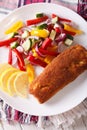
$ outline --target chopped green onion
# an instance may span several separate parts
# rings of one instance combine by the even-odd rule
[[[44,16],[44,14],[42,13],[38,13],[37,15],[36,13],[36,18],[39,18]]]
[[[74,39],[73,36],[72,36],[69,34],[67,34],[67,38],[71,39],[72,41]]]

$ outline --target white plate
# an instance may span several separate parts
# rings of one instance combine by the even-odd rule
[[[87,72],[86,72],[81,75],[73,82],[68,85],[63,89],[59,92],[47,102],[43,104],[39,104],[38,101],[32,96],[30,94],[28,99],[24,99],[19,97],[11,97],[4,93],[5,92],[0,91],[0,97],[3,99],[10,105],[14,108],[23,112],[35,115],[42,115],[40,116],[49,115],[53,115],[61,113],[67,111],[71,109],[77,105],[84,100],[87,96]],[[47,13],[45,14],[50,14],[55,13],[63,17],[68,18],[72,20],[76,23],[77,23],[79,28],[84,31],[84,34],[75,38],[75,42],[76,42],[83,45],[83,46],[87,48],[87,28],[86,30],[87,25],[86,21],[83,19],[77,14],[71,10],[67,8],[54,4],[42,3],[38,3],[40,4],[32,4],[19,8],[14,11],[3,20],[0,23],[0,36],[2,37],[4,36],[4,32],[6,29],[8,27],[14,22],[20,19],[21,19],[24,21],[28,20],[26,19],[34,18],[36,13],[43,12]],[[5,49],[0,48],[0,63],[5,61],[6,63],[7,58],[5,57],[7,57]],[[66,76],[67,78],[67,75]]]

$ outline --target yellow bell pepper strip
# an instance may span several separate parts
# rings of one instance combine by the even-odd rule
[[[26,64],[26,70],[28,74],[29,78],[27,79],[29,79],[29,83],[30,83],[34,80],[35,76],[35,72],[34,67],[30,64]]]
[[[11,43],[18,40],[18,37],[14,37],[14,38],[7,39],[2,41],[0,41],[0,47],[5,46],[9,46],[10,44]]]
[[[44,38],[48,37],[49,33],[49,31],[45,29],[41,30],[42,29],[35,29],[31,30],[30,34],[31,32],[31,36],[37,36],[43,38]]]
[[[80,35],[81,34],[84,32],[81,30],[77,30],[79,29],[73,28],[73,27],[69,25],[64,23],[64,30],[68,31],[73,32]]]
[[[24,26],[24,24],[21,20],[19,21],[18,21],[15,23],[9,28],[5,31],[5,34],[9,34],[13,32],[15,32],[19,29]]]
[[[26,21],[27,26],[36,24],[46,21],[48,18],[48,16],[42,16],[44,17],[34,18],[36,19],[31,19]]]

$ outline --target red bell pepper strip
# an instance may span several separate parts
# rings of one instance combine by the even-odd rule
[[[44,49],[40,47],[39,49],[40,53],[47,55],[54,56],[56,56],[60,53],[56,52],[47,50],[44,50]]]
[[[52,40],[53,39],[47,38],[43,41],[42,46],[42,48],[45,49],[47,49],[47,47],[51,46]]]
[[[46,67],[47,65],[47,63],[39,59],[34,57],[33,55],[29,55],[27,58],[30,62],[36,65],[41,65],[39,66]]]
[[[17,49],[13,49],[13,50],[15,53],[18,59],[18,65],[20,69],[21,70],[25,70],[25,63],[22,55]]]
[[[9,48],[8,60],[8,64],[12,65],[12,51],[10,47]]]
[[[60,34],[61,33],[61,29],[59,27],[55,27],[55,29],[56,33]]]
[[[60,17],[55,14],[52,14],[52,18],[58,17],[58,21],[60,21],[71,22],[71,20],[69,19],[64,18]]]
[[[43,16],[43,17],[32,19],[26,21],[27,26],[40,23],[41,22],[46,21],[48,18],[48,16]]]
[[[49,24],[47,27],[47,29],[50,33],[54,28],[54,25],[53,24]]]
[[[18,66],[21,71],[25,71],[26,70],[24,66],[21,66],[19,59],[18,58],[17,64],[18,62]]]
[[[0,47],[5,46],[9,46],[10,44],[11,43],[19,39],[17,38],[19,37],[16,37],[8,39],[1,41],[0,42]]]
[[[59,17],[55,14],[52,14],[52,18]]]
[[[58,16],[59,21],[71,22],[71,20],[69,19],[63,18]]]
[[[69,31],[65,30],[63,30],[64,33],[69,34],[74,36],[75,35],[77,34],[74,32]]]

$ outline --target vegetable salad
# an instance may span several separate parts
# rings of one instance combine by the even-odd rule
[[[8,47],[9,51],[8,56],[8,63],[12,65],[14,64],[13,61],[15,57],[16,59],[16,64],[20,70],[25,71],[26,71],[26,64],[30,64],[33,66],[37,66],[46,67],[56,56],[60,54],[60,53],[59,49],[61,45],[65,45],[63,46],[68,47],[72,45],[74,41],[74,37],[77,35],[81,35],[83,32],[77,28],[74,27],[72,23],[73,21],[69,19],[61,17],[56,14],[51,14],[49,17],[47,14],[43,13],[39,13],[37,14],[36,14],[35,18],[27,20],[26,20],[25,24],[24,22],[20,20],[15,23],[9,28],[5,31],[7,38],[6,40],[0,41],[0,47],[4,46]]]

